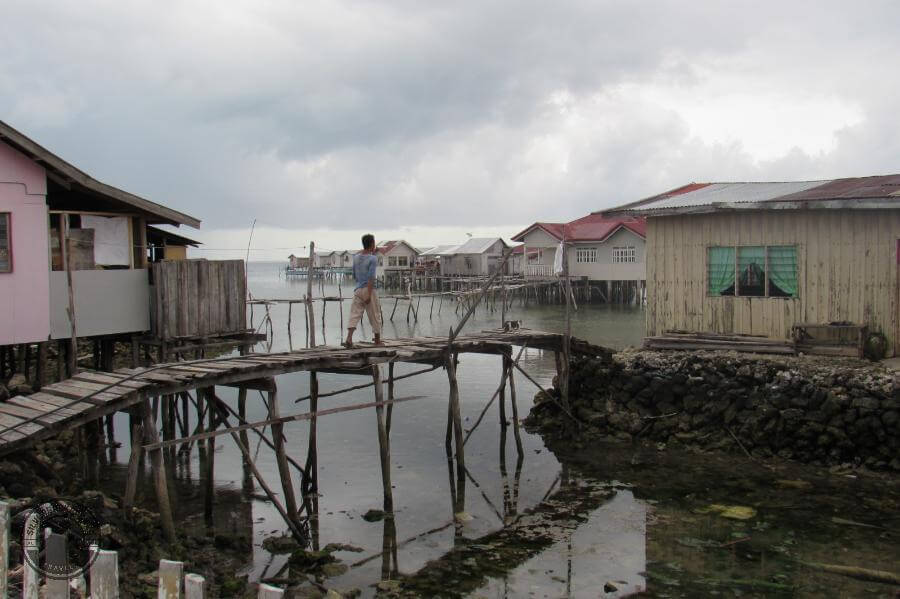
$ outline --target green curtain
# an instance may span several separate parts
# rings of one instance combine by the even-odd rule
[[[742,296],[765,296],[765,246],[743,246],[738,248],[738,294]]]
[[[719,295],[724,291],[734,285],[735,279],[735,249],[732,247],[710,247],[708,250],[708,293],[711,295]]]
[[[770,281],[791,297],[796,297],[798,288],[797,261],[796,246],[768,246],[769,274]]]

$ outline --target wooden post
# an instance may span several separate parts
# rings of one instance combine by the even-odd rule
[[[384,409],[383,404],[384,400],[382,382],[379,365],[373,365],[372,372],[376,402],[376,407],[377,431],[379,443],[382,476],[384,505],[384,511],[389,514],[393,519],[393,505],[390,466],[390,447],[388,434],[383,417],[383,413]]]
[[[310,371],[310,388],[309,411],[312,415],[310,419],[309,442],[306,470],[307,482],[309,487],[308,491],[313,494],[317,494],[318,490],[317,473],[317,419],[318,397],[318,384],[317,373],[314,371]]]
[[[6,598],[8,594],[9,554],[10,528],[10,513],[9,504],[4,501],[0,501],[0,598]]]
[[[99,425],[97,420],[93,420],[84,424],[85,440],[85,452],[87,468],[87,483],[91,488],[95,488],[99,481],[99,460],[98,449],[100,442]]]
[[[388,400],[393,402],[394,396],[394,362],[389,362],[388,367]],[[386,432],[389,439],[390,436],[392,418],[393,404],[388,404],[387,408],[386,423]]]
[[[206,472],[204,478],[204,517],[207,524],[211,525],[213,522],[213,514],[215,490],[214,477],[215,453],[215,437],[209,437],[207,441]],[[214,387],[198,390],[198,396],[201,392],[205,395],[209,406],[208,411],[208,431],[214,431],[217,427],[217,410],[213,408],[215,400],[213,396],[214,394]]]
[[[63,236],[63,243],[61,244],[62,258],[66,273],[68,296],[68,306],[67,311],[71,328],[71,332],[69,348],[68,365],[69,376],[74,376],[77,372],[77,342],[76,319],[73,276],[72,271],[72,260],[69,233],[69,214],[61,214],[60,219]]]
[[[452,419],[456,450],[455,455],[457,464],[458,478],[464,478],[465,472],[464,442],[460,409],[458,383],[456,373],[456,355],[448,352],[446,362],[447,373],[450,387],[449,398],[450,411]]]
[[[139,467],[142,450],[141,441],[143,437],[143,431],[142,416],[137,410],[133,410],[130,414],[131,444],[131,450],[127,470],[127,476],[125,493],[123,499],[123,508],[128,515],[130,508],[134,505],[139,473]]]
[[[40,391],[44,383],[46,377],[47,349],[48,341],[43,341],[38,344],[37,362],[35,372],[33,387],[36,391]]]
[[[203,576],[196,574],[186,574],[184,578],[185,590],[185,599],[205,599],[206,595],[206,582]]]
[[[524,455],[524,451],[520,434],[520,424],[518,414],[517,399],[515,386],[513,362],[510,357],[505,356],[504,360],[507,364],[509,370],[508,375],[508,383],[510,391],[510,400],[512,411],[513,428],[518,454],[520,458]]]
[[[314,251],[315,243],[310,240],[307,294],[306,300],[308,309],[308,327],[310,342],[309,340],[310,347],[316,347],[315,329],[314,306],[312,297],[312,288],[313,266],[315,256]]]
[[[247,389],[245,386],[238,389],[238,417],[241,423],[246,422],[246,411]],[[242,458],[244,474],[243,479],[243,487],[251,492],[253,488],[252,476],[249,469],[246,458]],[[249,437],[246,430],[242,430],[239,435],[242,443],[249,448]]]
[[[298,511],[290,469],[285,452],[283,429],[283,422],[272,423],[271,428],[279,474],[284,494],[286,511],[291,519],[297,524],[297,515]],[[269,418],[273,420],[280,418],[277,391],[268,391]]]
[[[171,543],[175,542],[176,536],[169,497],[163,452],[161,448],[149,449],[159,512],[164,533],[167,541]],[[142,403],[143,415],[143,427],[144,439],[147,444],[159,444],[159,438],[155,419],[153,418],[149,399],[145,399]]]
[[[174,561],[161,559],[159,563],[158,574],[159,574],[157,599],[181,599],[182,593],[183,563],[179,561]]]
[[[90,599],[118,599],[119,595],[118,564],[118,555],[116,551],[102,550],[96,546],[92,546],[91,551],[96,554],[90,566]]]
[[[502,359],[501,382],[499,390],[499,416],[501,428],[505,428],[507,424],[505,400],[506,379],[511,368],[509,364],[510,359],[504,352]]]

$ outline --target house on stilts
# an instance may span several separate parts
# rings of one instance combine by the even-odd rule
[[[159,348],[164,359],[173,348],[189,346],[201,350],[209,343],[222,341],[241,346],[257,338],[247,330],[244,266],[242,261],[186,260],[186,248],[198,242],[151,226],[158,224],[199,228],[199,219],[98,181],[0,120],[0,298],[0,380],[15,370],[29,370],[30,362],[35,362],[34,386],[40,386],[45,377],[42,368],[51,341],[68,357],[56,361],[72,370],[77,361],[75,340],[93,340],[95,360],[111,366],[116,342],[129,342],[135,363],[141,345]]]
[[[793,346],[797,350],[844,355],[899,355],[900,345],[900,174],[816,181],[720,183],[694,183],[604,212],[613,218],[643,217],[647,219],[647,288],[646,333],[649,345],[670,346],[675,331],[690,334],[689,344],[720,343],[733,348],[755,340],[736,336],[751,336]]]

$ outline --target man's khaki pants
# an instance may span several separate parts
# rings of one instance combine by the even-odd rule
[[[351,307],[351,311],[348,328],[356,328],[365,310],[375,335],[380,337],[382,329],[382,319],[380,306],[377,295],[373,289],[370,303],[366,303],[369,293],[368,288],[364,287],[354,291],[354,296]]]

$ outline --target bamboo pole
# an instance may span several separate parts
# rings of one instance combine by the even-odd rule
[[[318,407],[318,380],[316,371],[310,371],[310,402],[308,411],[310,415],[309,440],[306,469],[307,476],[306,478],[307,488],[303,494],[310,493],[314,495],[318,494],[318,484],[317,475],[318,471],[317,462],[317,429]]]
[[[395,380],[394,373],[394,362],[389,362],[388,367],[388,400],[391,401],[394,399],[394,384]],[[389,403],[387,407],[386,424],[386,431],[389,439],[391,428],[393,404]]]

